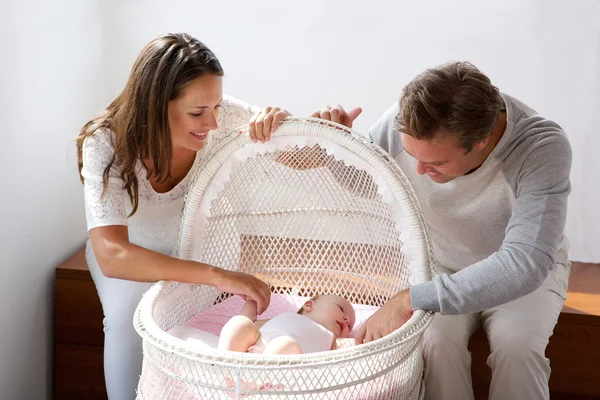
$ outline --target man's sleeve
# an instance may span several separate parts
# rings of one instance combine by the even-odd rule
[[[369,133],[371,140],[389,153],[394,159],[402,150],[402,134],[395,129],[395,121],[399,111],[399,103],[397,102],[390,107],[374,125],[370,128]]]
[[[487,258],[451,275],[439,274],[432,281],[416,285],[411,287],[411,298],[414,309],[430,310],[444,314],[460,314],[477,312],[506,303],[528,294],[540,287],[555,264],[555,256],[562,243],[567,209],[567,198],[570,192],[571,149],[565,134],[552,135],[539,144],[526,157],[520,168],[513,168],[516,181],[516,201],[506,231],[505,238],[499,250]]]

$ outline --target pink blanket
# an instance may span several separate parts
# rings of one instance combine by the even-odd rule
[[[244,300],[238,296],[233,296],[209,308],[194,316],[182,325],[182,326],[196,328],[217,336],[220,335],[221,329],[231,317],[238,314],[244,304]],[[276,294],[272,294],[270,304],[267,310],[258,319],[267,319],[272,318],[284,312],[296,312],[304,303],[309,298],[300,296]],[[364,323],[378,308],[377,306],[361,305],[354,305],[356,316],[355,326],[352,333],[356,332]]]

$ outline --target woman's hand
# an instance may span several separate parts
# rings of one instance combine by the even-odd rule
[[[318,118],[330,121],[341,124],[349,128],[351,128],[355,119],[362,113],[362,109],[358,107],[346,112],[342,106],[338,104],[337,106],[331,107],[328,105],[319,110],[316,111],[311,114],[311,117]]]
[[[264,282],[249,274],[221,269],[216,269],[216,277],[212,285],[216,288],[224,292],[239,295],[246,301],[251,300],[255,301],[257,305],[257,313],[260,315],[266,310],[270,302],[271,291],[268,285]]]
[[[275,107],[266,107],[252,116],[249,122],[250,137],[254,143],[255,142],[259,141],[263,143],[270,140],[271,135],[278,127],[282,119],[290,115],[293,115],[286,110]]]

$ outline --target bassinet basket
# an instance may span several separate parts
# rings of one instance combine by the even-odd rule
[[[292,117],[286,118],[270,141],[264,144],[251,142],[248,133],[232,132],[216,141],[196,173],[185,202],[176,256],[253,274],[271,285],[273,293],[307,296],[328,293],[344,296],[353,303],[381,306],[396,293],[412,284],[430,280],[434,272],[433,255],[420,208],[410,183],[389,155],[356,132],[337,124],[318,119]],[[430,312],[417,311],[405,325],[388,336],[372,342],[338,350],[299,355],[276,355],[224,352],[208,347],[198,347],[170,335],[166,332],[228,297],[212,287],[163,281],[156,284],[145,294],[136,311],[134,326],[143,339],[143,368],[138,387],[138,399],[150,400],[169,399],[417,399],[422,397],[422,354],[420,348],[422,336],[432,317]]]

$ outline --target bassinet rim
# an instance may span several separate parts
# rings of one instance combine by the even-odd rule
[[[420,339],[419,334],[430,323],[433,313],[429,311],[415,310],[412,317],[401,328],[384,337],[374,341],[332,351],[327,351],[294,355],[269,355],[216,350],[206,345],[200,348],[196,345],[187,344],[184,340],[174,337],[157,327],[158,331],[167,336],[168,341],[160,340],[162,335],[156,336],[141,326],[136,311],[135,330],[150,344],[166,352],[176,352],[178,356],[197,363],[215,365],[223,367],[235,367],[241,364],[250,366],[254,369],[286,369],[291,367],[304,366],[314,367],[334,364],[359,359],[366,355],[370,356],[382,352],[389,351],[397,347]],[[152,304],[155,299],[169,289],[166,285],[188,284],[171,281],[161,281],[154,284],[144,296],[142,300]],[[359,347],[363,351],[356,351]]]

